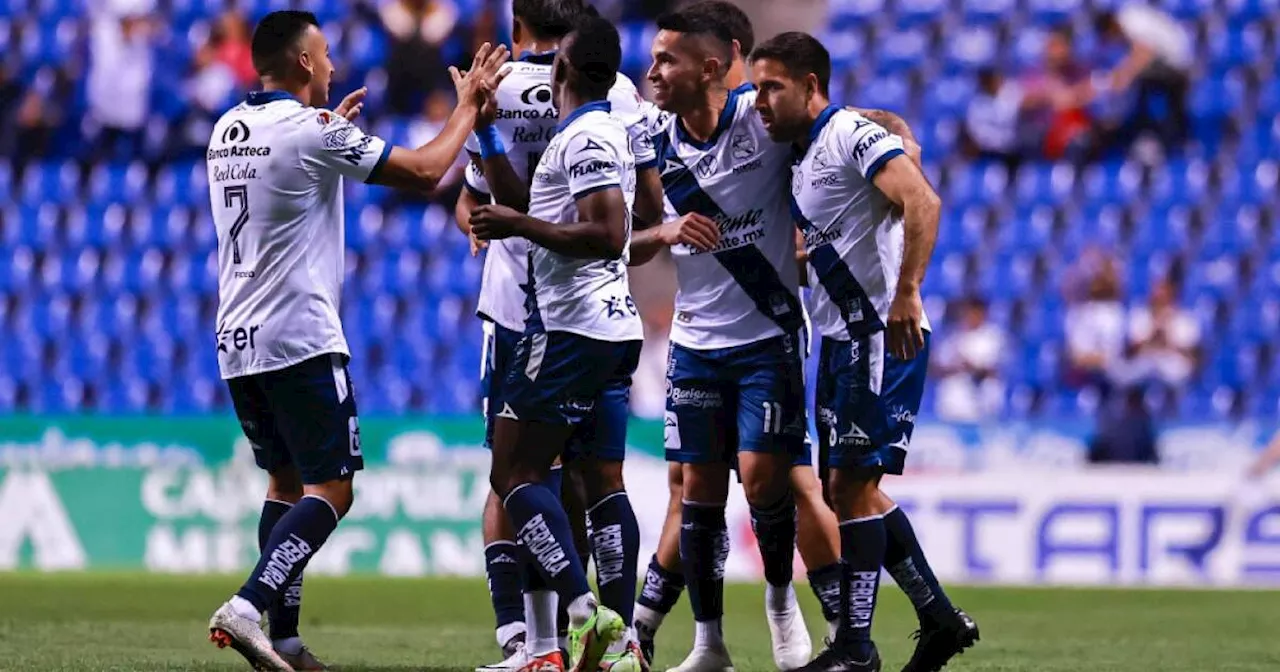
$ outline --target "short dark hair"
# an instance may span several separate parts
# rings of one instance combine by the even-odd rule
[[[1104,36],[1119,31],[1119,24],[1114,12],[1107,10],[1099,11],[1094,17],[1093,22],[1094,31],[1099,35]]]
[[[828,94],[831,71],[831,61],[829,53],[819,40],[804,32],[784,32],[766,41],[754,49],[750,56],[752,62],[762,59],[774,60],[782,64],[793,78],[800,79],[811,73],[817,76],[820,92],[824,95]]]
[[[534,37],[541,40],[558,40],[571,32],[584,14],[586,6],[583,0],[514,0],[512,7],[513,16],[518,19],[532,32]]]
[[[287,66],[287,58],[296,47],[300,38],[310,26],[320,27],[317,17],[311,12],[291,10],[270,12],[258,24],[252,36],[251,51],[253,65],[260,76],[282,76]]]
[[[573,30],[562,45],[562,55],[564,60],[583,77],[581,93],[593,99],[605,98],[617,79],[622,56],[620,35],[614,25],[594,12],[586,12],[579,20]]]
[[[739,7],[731,2],[723,0],[703,0],[684,8],[683,12],[692,15],[706,16],[709,20],[723,24],[733,40],[738,42],[742,54],[744,58],[751,53],[755,45],[755,39],[753,27],[747,14]]]
[[[711,37],[717,45],[727,68],[732,58],[732,44],[735,38],[727,22],[721,18],[694,5],[677,11],[666,13],[658,18],[657,23],[658,30],[666,30],[689,35]]]

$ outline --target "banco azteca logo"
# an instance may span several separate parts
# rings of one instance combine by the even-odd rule
[[[240,120],[236,120],[227,127],[222,134],[221,139],[224,144],[241,144],[247,142],[251,135],[250,129],[244,121]]]
[[[552,103],[552,93],[550,84],[546,83],[539,83],[527,89],[520,94],[520,98],[523,103],[527,105],[548,104]]]

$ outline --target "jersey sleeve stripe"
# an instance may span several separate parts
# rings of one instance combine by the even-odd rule
[[[385,143],[382,152],[374,165],[365,181],[366,183],[370,183],[374,182],[380,171],[389,158],[393,147],[391,143]]]
[[[574,194],[573,195],[573,201],[581,200],[581,199],[589,195],[602,191],[612,189],[621,189],[621,185],[618,183],[613,183],[609,184],[606,184],[594,186]]]
[[[904,150],[895,148],[887,152],[875,160],[868,168],[865,174],[865,178],[870,182],[873,178],[884,166],[891,159],[905,154]]]

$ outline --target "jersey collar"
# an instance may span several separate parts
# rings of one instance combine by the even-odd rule
[[[545,52],[537,52],[527,51],[523,52],[518,60],[522,62],[545,65],[553,65],[557,52],[553,50]]]
[[[272,102],[283,100],[297,100],[292,95],[284,91],[276,90],[274,91],[253,91],[248,93],[247,102],[250,105],[263,105]]]
[[[809,132],[808,138],[810,146],[816,141],[821,133],[834,116],[841,108],[834,104],[829,104],[817,117],[814,121]]]
[[[611,103],[606,100],[599,100],[584,104],[577,108],[558,124],[556,128],[556,133],[559,134],[569,127],[573,122],[583,115],[593,111],[602,111],[607,113],[611,112]]]
[[[683,120],[677,117],[675,126],[677,138],[679,142],[690,145],[701,151],[706,151],[715,146],[721,134],[727,130],[732,123],[736,113],[738,97],[749,84],[745,84],[729,91],[726,102],[714,131],[706,142],[697,141],[688,134],[683,123]]]
[[[733,93],[738,94],[748,93],[749,92],[757,90],[755,86],[752,82],[748,81],[733,89]]]

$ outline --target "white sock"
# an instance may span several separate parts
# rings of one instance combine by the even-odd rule
[[[721,619],[716,619],[707,621],[699,621],[695,623],[695,634],[694,649],[703,648],[715,649],[724,648],[722,624]]]
[[[527,632],[527,627],[525,622],[517,621],[502,626],[495,629],[495,635],[497,642],[500,647],[505,647],[511,640],[519,635]],[[526,612],[528,611],[527,602],[526,603]]]
[[[524,593],[524,600],[527,630],[526,639],[526,648],[532,655],[544,655],[558,650],[556,615],[558,607],[558,594],[550,589]]]
[[[303,643],[300,637],[295,637],[297,636],[283,639],[272,639],[272,647],[278,652],[282,652],[291,655],[296,655],[300,653],[303,647]]]
[[[796,604],[796,600],[793,585],[789,583],[783,586],[775,586],[766,582],[766,592],[765,597],[766,609],[771,612],[786,612],[790,610],[792,605]]]
[[[558,648],[565,651],[569,651],[569,638],[566,636],[557,637],[557,642]],[[570,661],[565,660],[566,664]]]
[[[643,605],[637,604],[634,609],[634,622],[638,630],[643,633],[647,639],[652,639],[656,634],[667,615],[656,611]]]
[[[839,630],[839,621],[837,620],[827,621],[828,635],[828,640],[831,642],[835,642],[837,634]]]
[[[575,598],[568,606],[568,612],[570,623],[570,628],[575,629],[579,628],[589,619],[599,605],[593,593],[588,592]]]
[[[261,618],[261,614],[253,604],[240,596],[236,595],[231,598],[229,602],[232,608],[237,614],[254,622],[260,622]]]

